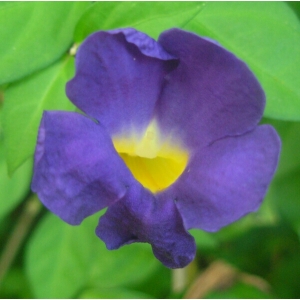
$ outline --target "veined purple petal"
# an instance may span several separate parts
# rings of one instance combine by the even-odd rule
[[[91,119],[77,113],[63,112],[54,112],[44,112],[39,131],[38,140],[35,155],[35,163],[32,190],[37,193],[44,205],[65,221],[73,225],[80,224],[83,219],[92,214],[122,198],[130,185],[134,182],[132,175],[116,152],[109,136],[102,125],[94,123]]]
[[[162,33],[158,41],[166,51],[179,58],[179,64],[177,68],[165,77],[166,82],[159,101],[156,107],[156,115],[159,123],[166,136],[174,136],[182,139],[185,145],[190,148],[205,146],[220,138],[242,134],[251,130],[257,125],[262,116],[265,103],[264,93],[260,85],[245,63],[240,60],[231,53],[206,39],[189,32],[178,29],[172,29]]]
[[[210,231],[215,231],[228,224],[235,221],[250,212],[257,210],[266,193],[269,184],[274,174],[278,161],[280,146],[280,140],[274,129],[266,124],[258,127],[253,131],[242,136],[234,137],[229,137],[216,141],[211,145],[201,149],[192,157],[190,162],[185,171],[175,184],[165,193],[177,198],[177,206],[183,218],[184,222],[186,228],[198,228]]]
[[[166,198],[155,198],[154,195],[137,184],[128,190],[128,193],[118,202],[110,206],[104,216],[100,218],[96,233],[106,244],[108,249],[116,249],[125,244],[136,242],[147,242],[151,244],[155,256],[166,266],[172,268],[178,268],[183,267],[192,261],[195,255],[196,249],[195,243],[193,237],[184,229],[182,220],[173,201]]]
[[[88,115],[96,119],[104,125],[111,134],[121,133],[134,129],[142,131],[148,124],[153,115],[154,106],[161,92],[163,78],[177,65],[177,61],[150,37],[133,29],[124,29],[107,32],[101,31],[93,34],[87,38],[79,48],[76,58],[76,75],[67,85],[66,92],[71,101]]]

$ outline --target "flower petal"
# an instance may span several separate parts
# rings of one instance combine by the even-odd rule
[[[223,48],[205,38],[200,37],[194,34],[177,29],[172,29],[161,34],[158,41],[168,52],[179,58],[180,62],[177,68],[167,76],[163,92],[156,108],[156,115],[160,125],[166,136],[174,136],[182,139],[184,144],[189,148],[205,146],[218,139],[227,136],[242,134],[251,130],[257,125],[262,116],[265,103],[264,93],[260,85],[245,63]]]
[[[88,37],[80,47],[76,56],[76,75],[72,80],[68,82],[66,90],[68,96],[74,104],[87,114],[95,118],[103,124],[111,134],[121,133],[123,129],[132,130],[132,128],[137,128],[142,131],[148,124],[153,114],[153,110],[160,93],[163,79],[166,74],[177,65],[177,60],[166,52],[151,38],[144,34],[133,29],[124,29],[107,32],[101,31],[95,33]]]
[[[108,249],[116,249],[125,244],[136,242],[146,242],[151,243],[154,254],[162,263],[171,268],[180,268],[185,266],[192,261],[195,255],[196,249],[195,243],[193,237],[184,229],[182,220],[173,201],[166,198],[156,198],[148,191],[137,184],[137,185],[129,189],[127,194],[121,200],[109,207],[105,215],[100,218],[96,233],[106,244]]]
[[[102,126],[82,115],[76,113],[54,112],[44,112],[39,131],[37,147],[36,146],[34,173],[32,185],[32,190],[37,193],[44,205],[64,220],[73,225],[80,224],[83,219],[123,197],[128,187],[134,180],[131,174],[120,157],[116,152],[109,136]]]
[[[183,218],[186,228],[198,228],[210,231],[215,231],[228,224],[235,221],[250,212],[257,210],[263,199],[276,168],[278,161],[280,146],[280,141],[278,135],[272,127],[267,125],[263,125],[258,127],[253,131],[242,136],[236,137],[230,137],[219,140],[195,154],[183,174],[167,193],[170,193],[177,196],[177,206]]]
[[[108,31],[106,31],[112,34],[123,33],[127,42],[136,45],[141,52],[145,55],[150,57],[157,58],[161,60],[170,60],[175,59],[177,58],[173,56],[165,51],[160,44],[159,44],[153,39],[146,34],[137,30],[133,28],[125,28],[121,29],[116,29]]]

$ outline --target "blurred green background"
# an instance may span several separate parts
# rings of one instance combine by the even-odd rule
[[[300,112],[300,2],[52,2],[0,2],[0,298],[218,298],[300,298],[300,293]],[[267,103],[262,123],[272,124],[282,138],[282,151],[278,169],[260,210],[213,234],[197,230],[191,231],[197,241],[197,256],[194,262],[185,269],[172,271],[162,265],[154,258],[150,246],[145,244],[133,244],[114,251],[106,250],[104,243],[97,238],[94,232],[100,213],[85,220],[82,225],[75,227],[66,224],[43,208],[36,196],[30,190],[32,171],[32,159],[39,124],[43,110],[76,110],[65,96],[65,84],[74,74],[74,56],[70,50],[78,45],[93,31],[133,26],[155,38],[164,30],[174,27],[182,28],[214,39],[247,63],[262,84],[267,96]]]

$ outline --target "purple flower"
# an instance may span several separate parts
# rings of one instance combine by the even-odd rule
[[[116,249],[125,244],[136,242],[147,242],[151,244],[154,254],[162,263],[171,268],[183,267],[193,260],[196,250],[194,239],[187,230],[193,228],[214,231],[258,209],[277,166],[280,147],[280,141],[274,129],[268,125],[258,126],[265,106],[264,92],[256,79],[245,63],[213,41],[179,29],[172,29],[162,33],[157,42],[140,32],[131,28],[97,32],[88,37],[79,48],[76,59],[76,75],[67,85],[66,91],[69,99],[86,114],[54,111],[44,112],[38,135],[32,188],[48,208],[69,224],[76,225],[81,223],[84,218],[106,207],[106,213],[100,218],[96,233],[106,244],[108,249]]]

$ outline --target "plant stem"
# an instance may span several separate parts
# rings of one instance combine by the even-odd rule
[[[25,205],[24,209],[3,251],[0,261],[0,287],[6,274],[14,260],[15,257],[25,237],[26,237],[32,223],[42,207],[39,201],[35,195],[31,195],[27,201]]]
[[[189,264],[189,265],[184,268],[178,269],[173,269],[172,272],[172,292],[177,293],[181,293],[194,279],[197,273],[197,266],[196,259]]]

